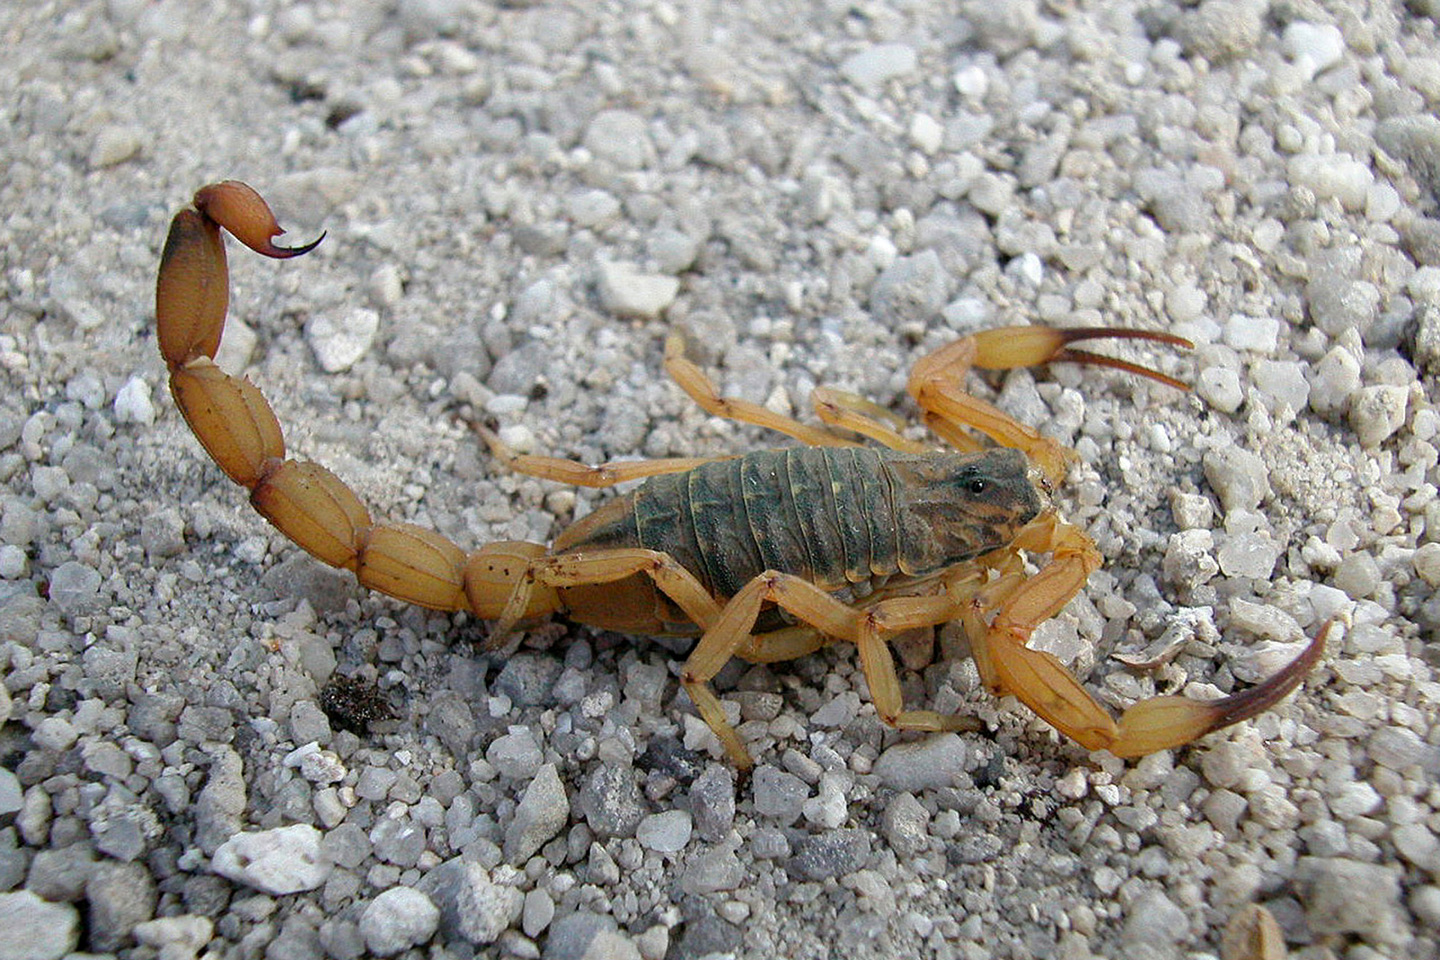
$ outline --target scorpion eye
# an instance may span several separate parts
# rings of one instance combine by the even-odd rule
[[[965,482],[965,487],[968,492],[973,495],[978,495],[984,492],[988,487],[988,483],[984,478],[974,477]]]

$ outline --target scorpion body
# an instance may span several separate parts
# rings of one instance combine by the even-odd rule
[[[963,390],[969,369],[1011,369],[1063,360],[1111,366],[1184,389],[1177,380],[1135,364],[1069,347],[1078,340],[1125,337],[1190,346],[1172,335],[1112,328],[1007,327],[966,336],[922,359],[910,373],[909,391],[931,431],[962,453],[935,452],[897,432],[884,409],[839,391],[816,389],[814,403],[828,429],[809,426],[744,400],[722,397],[673,336],[666,344],[665,369],[707,412],[778,430],[810,446],[720,459],[650,460],[597,466],[514,452],[483,426],[475,426],[497,457],[514,469],[551,480],[601,487],[639,478],[648,481],[571,526],[551,545],[498,541],[468,552],[432,529],[375,519],[350,487],[318,463],[290,459],[276,415],[257,388],[214,364],[228,308],[228,273],[222,227],[257,253],[281,260],[312,250],[275,245],[281,230],[264,199],[241,182],[204,186],[172,222],[156,282],[157,337],[175,401],[195,435],[226,475],[249,490],[252,505],[284,534],[327,564],[352,571],[361,584],[410,603],[496,621],[487,644],[496,648],[514,627],[560,612],[579,622],[636,633],[700,635],[680,674],[680,683],[733,762],[744,769],[752,760],[709,682],[735,656],[755,663],[792,659],[832,642],[854,643],[879,718],[901,729],[932,731],[971,728],[971,720],[906,706],[888,641],[904,631],[961,623],[982,681],[996,695],[1011,694],[1080,745],[1131,757],[1182,744],[1268,709],[1294,690],[1322,656],[1328,624],[1287,667],[1258,685],[1211,702],[1166,695],[1134,703],[1117,719],[1053,656],[1025,645],[1032,631],[1076,596],[1101,560],[1091,539],[1057,516],[1048,499],[1074,458],[1070,451]],[[861,449],[851,435],[877,440],[886,450]],[[1028,571],[1025,558],[1045,557],[1037,573]]]
[[[798,576],[826,591],[858,601],[887,586],[908,585],[1003,546],[1044,509],[1038,478],[1021,452],[1005,448],[967,454],[915,454],[855,447],[803,447],[752,453],[649,479],[638,489],[570,526],[553,544],[555,554],[637,547],[668,555],[714,596],[731,597],[767,570]],[[694,634],[698,628],[646,578],[636,578],[629,588],[653,594],[660,619],[644,624],[624,615],[616,625],[600,620],[595,604],[578,603],[592,625],[652,634]],[[762,634],[786,622],[770,609],[755,628]],[[637,600],[611,607],[635,612],[652,606]]]

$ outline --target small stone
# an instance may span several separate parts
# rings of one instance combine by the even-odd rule
[[[1440,188],[1440,120],[1428,114],[1412,114],[1387,117],[1376,124],[1374,135],[1376,143],[1387,153],[1403,162],[1413,177],[1432,193]]]
[[[49,595],[51,601],[66,615],[83,614],[95,608],[100,602],[99,596],[103,578],[98,571],[77,561],[66,561],[51,571]]]
[[[1353,599],[1364,599],[1373,595],[1381,581],[1381,574],[1377,562],[1367,553],[1351,553],[1342,559],[1334,574],[1334,585],[1342,590]]]
[[[599,292],[602,305],[613,316],[625,318],[655,319],[670,307],[679,291],[680,281],[674,276],[641,273],[634,265],[615,262],[601,262],[599,269]]]
[[[145,426],[151,426],[155,422],[156,410],[151,398],[151,389],[148,382],[137,376],[130,379],[117,392],[113,407],[117,423],[133,423]]]
[[[1204,368],[1199,372],[1196,382],[1196,392],[1210,406],[1224,413],[1234,413],[1241,405],[1245,399],[1238,372],[1228,367],[1216,365]]]
[[[1348,278],[1331,271],[1325,271],[1310,279],[1305,288],[1306,303],[1312,322],[1330,337],[1338,337],[1347,330],[1355,330],[1363,335],[1379,317],[1381,302],[1380,290],[1372,283]]]
[[[411,887],[397,886],[386,890],[374,898],[365,908],[359,920],[359,929],[369,950],[377,956],[392,956],[410,948],[427,943],[434,936],[439,924],[440,911],[425,894]]]
[[[950,293],[950,279],[936,250],[925,250],[911,256],[897,257],[877,278],[871,291],[870,304],[878,319],[892,325],[908,322],[924,322],[936,316],[947,303]]]
[[[684,810],[670,810],[644,817],[636,828],[636,838],[643,847],[661,853],[676,853],[683,849],[690,840],[693,825],[691,815]]]
[[[1310,77],[1320,73],[1340,62],[1345,48],[1343,36],[1339,28],[1330,24],[1318,24],[1296,20],[1287,25],[1282,37],[1282,48],[1288,58],[1304,68]]]
[[[893,851],[901,858],[915,855],[928,848],[929,839],[927,830],[930,818],[929,813],[913,794],[907,791],[899,794],[886,806],[882,819],[882,832]]]
[[[26,889],[16,892],[0,893],[0,928],[6,932],[0,943],[0,960],[58,960],[75,948],[79,941],[80,921],[78,911],[72,905],[49,903]]]
[[[1367,753],[1375,762],[1389,769],[1399,772],[1424,762],[1431,749],[1413,731],[1400,727],[1385,725],[1378,728],[1368,742]]]
[[[296,824],[265,831],[238,833],[223,843],[214,853],[211,866],[215,872],[232,880],[276,896],[314,889],[322,885],[330,874],[331,864],[322,854],[320,848],[321,833],[309,824]]]
[[[503,776],[518,780],[530,780],[535,777],[543,760],[543,751],[536,735],[530,727],[517,725],[511,727],[507,734],[494,740],[486,751],[486,758]]]
[[[447,940],[461,937],[478,946],[494,943],[521,916],[525,896],[513,886],[496,883],[480,864],[455,858],[428,872],[419,882],[418,889],[427,895],[440,911],[440,933]]]
[[[1259,579],[1268,579],[1283,550],[1268,534],[1257,532],[1228,537],[1221,545],[1216,554],[1220,570],[1227,576],[1249,577]]]
[[[718,842],[727,836],[733,825],[736,811],[735,782],[734,776],[729,767],[719,764],[709,764],[690,787],[690,804],[695,828],[702,839],[708,842]]]
[[[1285,408],[1292,414],[1305,410],[1309,398],[1310,386],[1305,377],[1305,368],[1297,361],[1279,361],[1266,359],[1258,362],[1251,368],[1251,377],[1256,387],[1269,401],[1268,407],[1275,412]]]
[[[1207,480],[1216,493],[1227,513],[1233,510],[1255,510],[1271,492],[1266,464],[1258,455],[1232,445],[1209,451],[1204,456],[1203,465]]]
[[[342,322],[322,314],[313,315],[305,327],[306,339],[320,366],[327,374],[346,371],[369,352],[378,333],[380,316],[378,312],[369,308],[360,307],[352,310]]]
[[[872,771],[891,790],[918,793],[952,786],[957,776],[965,771],[968,760],[968,747],[956,733],[943,733],[918,741],[899,743],[885,750],[875,762]]]
[[[566,825],[570,815],[570,804],[554,764],[543,764],[526,790],[505,833],[504,854],[508,862],[518,864],[527,860]]]
[[[744,881],[747,873],[733,850],[725,845],[703,853],[689,862],[681,879],[681,889],[692,895],[704,895],[720,891],[737,889]]]
[[[112,951],[130,944],[135,925],[153,918],[158,894],[149,871],[143,864],[105,861],[96,865],[86,883],[88,943],[97,950]]]
[[[1162,570],[1166,583],[1183,591],[1192,590],[1213,578],[1220,568],[1212,554],[1214,549],[1214,537],[1209,529],[1186,529],[1171,535],[1162,562]]]
[[[870,857],[871,849],[868,831],[856,829],[842,829],[807,835],[802,839],[789,866],[798,876],[815,881],[840,878],[859,870]]]
[[[1363,448],[1372,450],[1398,431],[1405,421],[1409,394],[1407,387],[1391,384],[1380,384],[1362,388],[1352,395],[1349,410],[1349,422]]]
[[[1352,395],[1361,387],[1361,366],[1351,351],[1339,345],[1331,349],[1315,368],[1314,378],[1309,395],[1309,406],[1319,415],[1328,418],[1344,413],[1349,409]]]
[[[1308,889],[1309,896],[1302,899],[1311,931],[1321,935],[1355,933],[1383,944],[1399,944],[1409,937],[1400,902],[1400,885],[1397,871],[1378,865],[1342,858],[1301,857],[1297,865],[1296,876]]]
[[[529,891],[525,896],[521,920],[521,927],[526,936],[533,938],[538,937],[549,925],[555,916],[555,903],[546,891],[537,888]]]
[[[754,776],[753,785],[754,808],[757,815],[774,819],[785,826],[795,822],[802,814],[804,802],[810,792],[804,781],[794,775],[768,765],[758,768]]]
[[[915,71],[918,63],[918,55],[914,48],[906,44],[892,43],[876,45],[852,55],[841,63],[839,69],[841,75],[853,85],[866,89],[877,87],[894,78],[905,76]]]
[[[645,117],[630,111],[609,109],[598,112],[590,121],[584,135],[584,146],[597,156],[624,170],[637,170],[643,167],[655,150],[650,139]]]
[[[133,931],[138,944],[156,949],[163,960],[190,960],[210,941],[214,930],[213,920],[206,916],[186,914],[159,918],[137,924]]]
[[[184,530],[184,522],[178,509],[173,507],[167,507],[149,514],[141,521],[141,544],[147,556],[153,559],[161,559],[178,555],[185,551]]]
[[[92,146],[88,160],[90,168],[96,170],[117,165],[131,159],[139,154],[144,142],[141,132],[135,127],[116,125],[109,125],[100,130]]]
[[[1127,908],[1125,924],[1121,933],[1122,942],[1126,948],[1125,954],[1134,956],[1139,950],[1158,951],[1168,944],[1176,944],[1189,937],[1190,925],[1184,911],[1161,892],[1156,891],[1144,894],[1134,900]]]
[[[1221,63],[1242,55],[1253,49],[1264,34],[1265,26],[1262,16],[1263,6],[1245,0],[1203,0],[1198,7],[1183,15],[1178,25],[1177,38],[1188,52],[1214,63]]]
[[[926,114],[920,113],[912,117],[908,132],[911,143],[924,154],[931,155],[937,152],[943,143],[944,130],[938,121]]]
[[[578,799],[578,805],[590,828],[599,837],[631,837],[644,814],[644,808],[640,789],[632,769],[603,765],[597,767],[582,787]]]

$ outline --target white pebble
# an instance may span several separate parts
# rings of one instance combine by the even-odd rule
[[[682,810],[671,810],[645,816],[636,827],[636,838],[645,848],[662,853],[676,853],[683,849],[691,838],[693,823],[690,813]]]
[[[942,144],[944,131],[940,124],[933,118],[926,114],[920,113],[913,116],[909,129],[909,136],[912,143],[923,153],[930,155],[934,154]]]
[[[983,100],[988,90],[988,78],[982,67],[973,64],[959,70],[954,74],[953,82],[957,92],[972,100]]]
[[[1316,24],[1304,21],[1294,21],[1286,27],[1282,40],[1282,47],[1286,55],[1295,63],[1305,69],[1313,76],[1339,63],[1344,51],[1344,41],[1340,28],[1329,24]]]
[[[1238,313],[1232,315],[1225,324],[1223,336],[1225,344],[1235,349],[1267,354],[1276,351],[1280,324],[1277,319],[1270,317],[1253,317]]]
[[[1251,376],[1259,392],[1272,401],[1271,408],[1277,410],[1282,406],[1295,413],[1305,409],[1310,393],[1310,386],[1305,378],[1303,365],[1295,361],[1261,360],[1251,370]]]
[[[28,564],[26,552],[22,547],[12,544],[0,545],[0,579],[9,580],[14,580],[25,576]]]
[[[1224,413],[1234,413],[1244,401],[1244,394],[1237,371],[1227,367],[1212,366],[1202,369],[1197,378],[1195,389],[1197,394],[1212,407]]]
[[[136,375],[126,382],[117,393],[114,403],[114,411],[117,421],[121,423],[135,423],[148,426],[154,423],[156,411],[151,399],[151,389],[148,383]]]
[[[306,337],[320,367],[327,373],[337,373],[348,369],[369,351],[379,330],[379,312],[369,308],[355,308],[342,323],[324,315],[315,315],[306,325]]]
[[[1416,574],[1427,583],[1432,586],[1440,587],[1440,543],[1431,542],[1424,545],[1415,551],[1412,557],[1412,561]]]
[[[212,870],[232,880],[276,896],[281,896],[317,888],[329,877],[331,865],[320,849],[321,833],[309,824],[295,824],[290,826],[255,832],[245,832],[234,835],[218,848],[212,858]]]
[[[1336,346],[1330,350],[1317,366],[1309,395],[1309,406],[1319,415],[1327,417],[1344,412],[1348,408],[1351,395],[1359,388],[1361,380],[1361,367],[1353,353],[1342,346]]]
[[[672,304],[679,290],[680,282],[676,277],[641,273],[632,265],[618,262],[605,262],[600,265],[599,292],[603,306],[614,316],[652,319],[657,317]]]
[[[918,56],[914,48],[906,44],[879,44],[848,57],[839,67],[841,75],[853,85],[864,88],[877,87],[889,80],[912,73],[918,64]]]

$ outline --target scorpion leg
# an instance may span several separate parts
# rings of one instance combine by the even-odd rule
[[[684,339],[678,334],[672,333],[666,340],[664,351],[665,368],[675,382],[704,410],[710,414],[774,430],[812,446],[855,446],[853,442],[839,437],[824,429],[810,426],[751,401],[723,396],[712,379],[703,372],[700,367],[686,357]]]
[[[486,443],[495,457],[517,472],[570,485],[597,488],[606,488],[626,482],[663,474],[684,472],[716,460],[733,459],[729,456],[686,458],[668,458],[632,461],[619,461],[594,466],[567,459],[518,453],[484,425],[472,422],[472,427]]]
[[[903,425],[903,421],[894,413],[859,395],[829,387],[817,387],[812,393],[812,403],[818,417],[829,427],[847,430],[867,437],[897,451],[921,454],[929,449],[926,445],[906,438],[895,428]]]
[[[1322,655],[1330,624],[1326,625],[1295,660],[1258,686],[1218,700],[1201,701],[1182,696],[1163,696],[1140,701],[1125,710],[1117,721],[1054,656],[1025,646],[1034,628],[1057,612],[1077,593],[1100,558],[1089,539],[1078,529],[1050,517],[1030,527],[1016,543],[1025,550],[1052,552],[1053,560],[1031,579],[1009,573],[985,586],[967,604],[963,620],[982,679],[995,696],[1012,694],[1061,732],[1088,749],[1106,749],[1120,757],[1135,757],[1188,743],[1204,735],[1259,714],[1292,692]],[[996,611],[987,624],[986,615],[990,610]]]
[[[1183,390],[1186,385],[1159,372],[1123,360],[1069,347],[1072,342],[1102,338],[1144,339],[1191,348],[1188,340],[1165,333],[1117,328],[1085,328],[1065,330],[1036,326],[991,329],[964,337],[919,360],[912,372],[907,388],[926,415],[926,423],[953,444],[965,426],[979,431],[999,444],[1023,450],[1054,484],[1062,480],[1073,455],[1068,449],[1000,411],[996,407],[964,392],[964,375],[972,368],[1002,370],[1041,365],[1062,360],[1108,366],[1144,376]],[[973,444],[956,443],[961,450],[973,448]]]
[[[739,768],[751,766],[747,751],[734,749],[740,739],[725,718],[709,682],[733,656],[752,661],[768,662],[807,654],[831,638],[856,643],[876,711],[883,721],[898,728],[932,731],[970,729],[976,725],[966,718],[947,717],[931,710],[904,710],[899,680],[884,635],[948,622],[956,617],[956,605],[946,596],[889,598],[863,610],[851,607],[811,582],[791,574],[767,571],[754,578],[736,593],[705,632],[682,668],[680,681]],[[781,608],[806,625],[820,640],[797,642],[782,630],[772,643],[768,635],[751,635],[757,619],[767,602]]]

